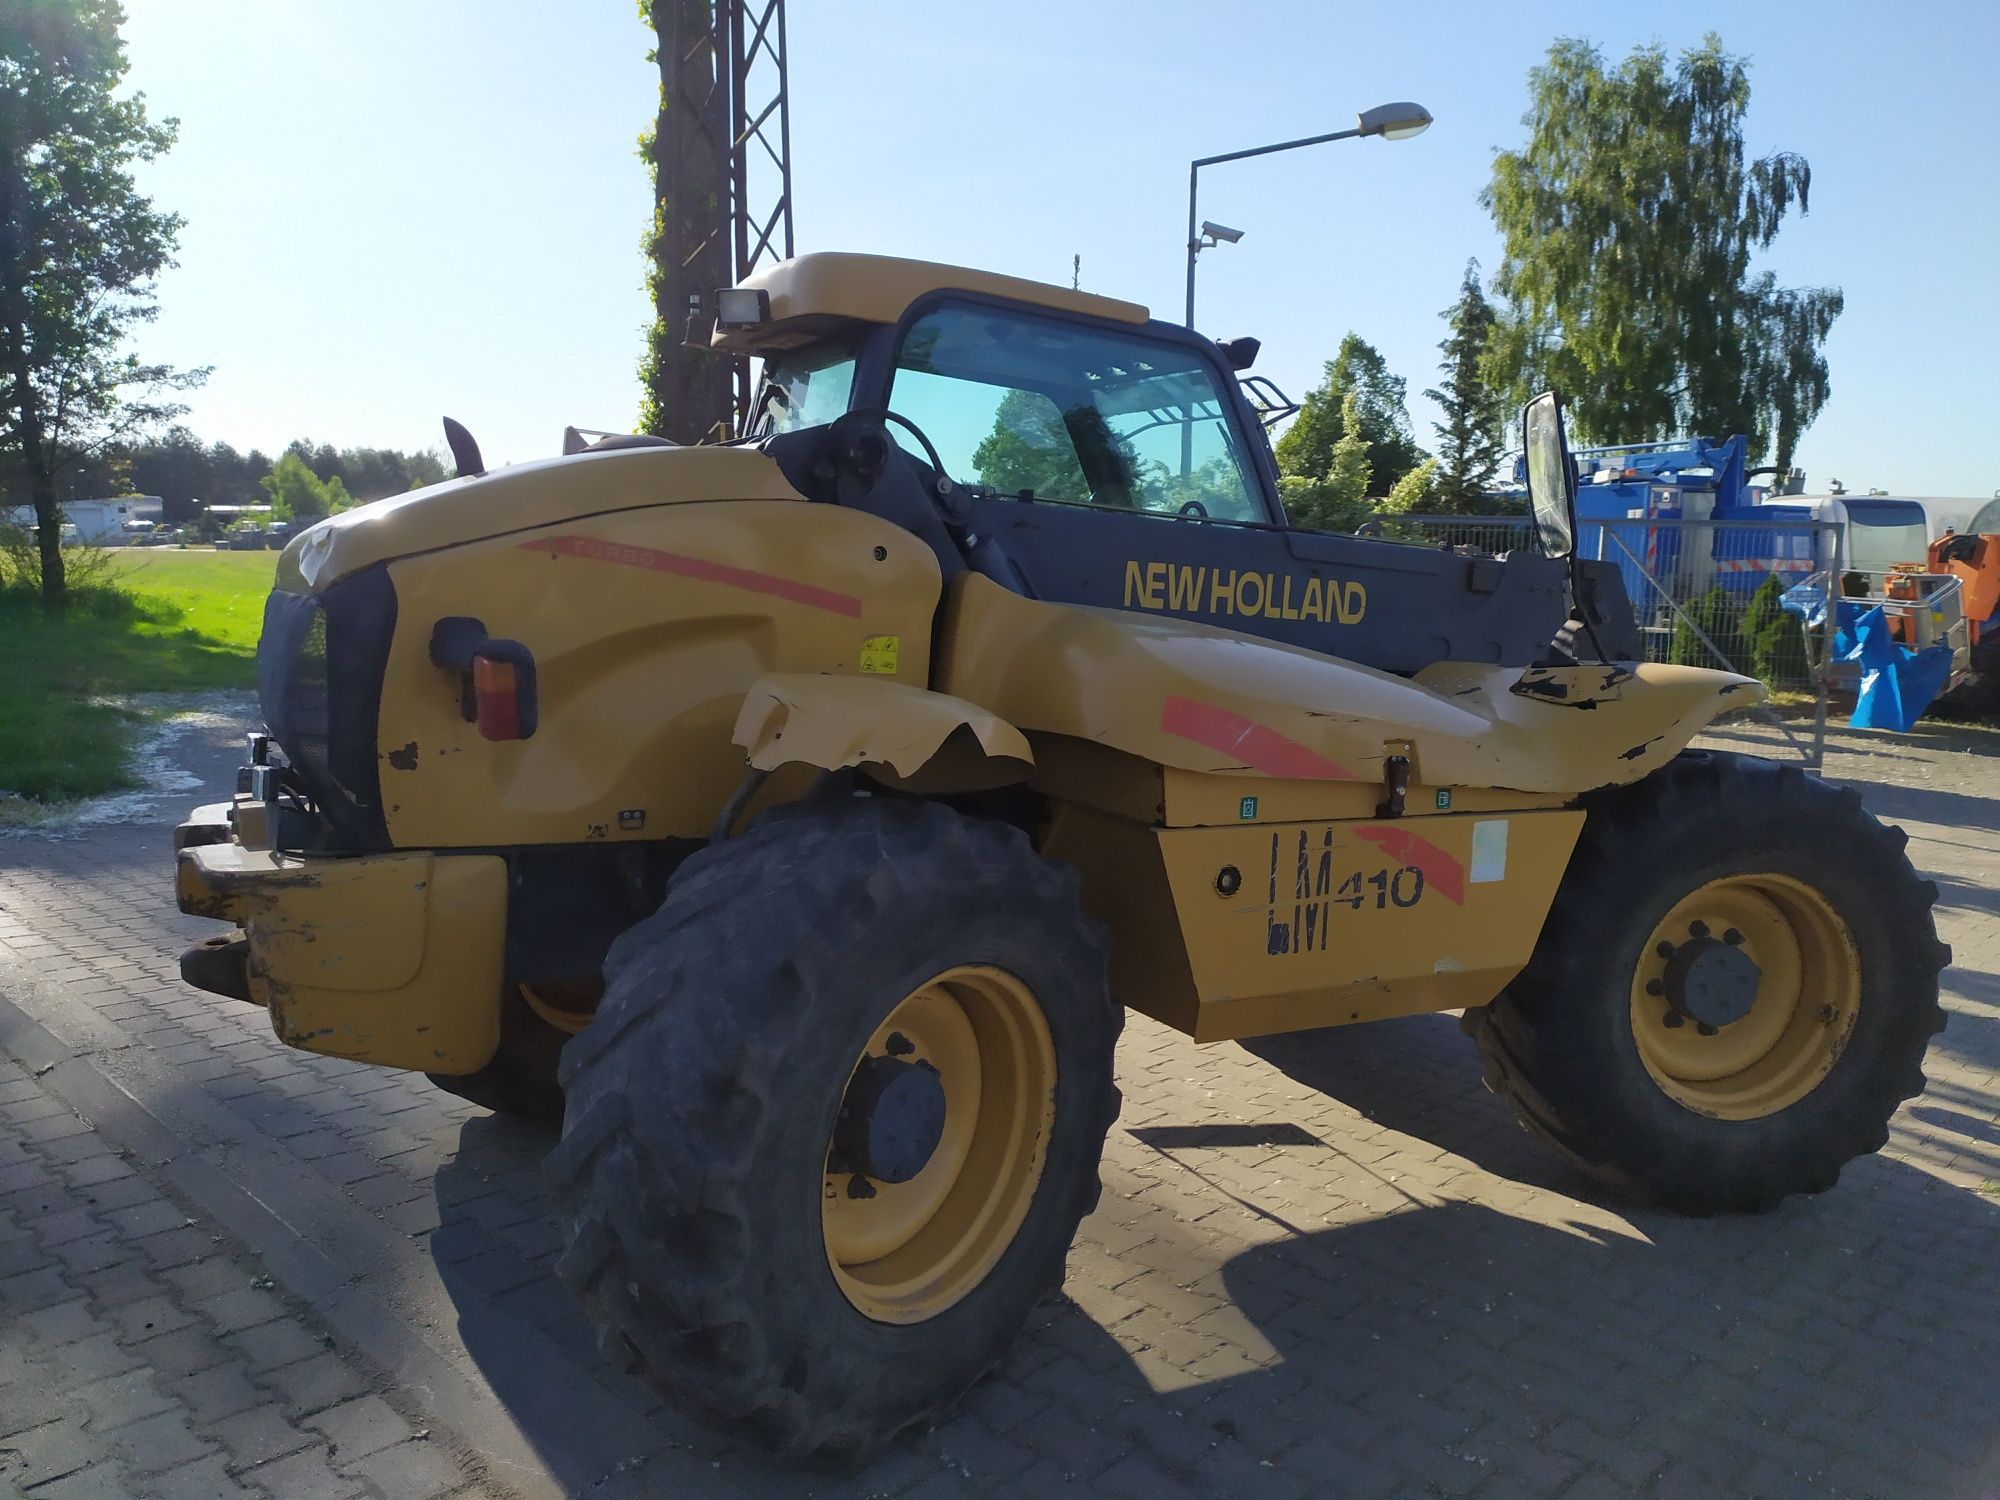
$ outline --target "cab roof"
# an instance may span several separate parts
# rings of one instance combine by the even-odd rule
[[[827,251],[788,259],[745,278],[740,287],[768,293],[771,321],[754,327],[715,330],[712,346],[737,352],[760,353],[810,343],[844,322],[894,323],[919,298],[937,291],[967,292],[1130,324],[1144,324],[1151,315],[1144,305],[1006,275],[897,257]]]

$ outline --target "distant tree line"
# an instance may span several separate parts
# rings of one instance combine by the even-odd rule
[[[192,519],[192,501],[229,506],[272,504],[279,519],[311,519],[356,504],[388,497],[443,480],[451,471],[434,451],[363,447],[338,448],[306,439],[294,440],[275,459],[256,448],[244,452],[223,441],[206,443],[184,427],[176,426],[159,439],[103,448],[65,473],[58,497],[64,502],[136,493],[163,497],[165,520],[176,525]],[[29,502],[11,477],[4,487],[8,505]]]

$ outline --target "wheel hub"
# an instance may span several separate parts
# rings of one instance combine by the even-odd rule
[[[939,1070],[926,1060],[909,1061],[893,1056],[871,1056],[854,1070],[833,1136],[833,1148],[846,1167],[866,1178],[895,1185],[916,1178],[935,1152],[945,1131],[946,1099]]]
[[[1677,947],[1667,961],[1663,982],[1664,996],[1674,1012],[1703,1026],[1720,1029],[1748,1016],[1756,1000],[1762,976],[1759,966],[1741,946],[1706,935],[1695,936]]]
[[[1630,1018],[1641,1060],[1654,1081],[1676,1102],[1714,1119],[1747,1120],[1773,1115],[1807,1096],[1828,1076],[1851,1036],[1861,1002],[1859,953],[1843,915],[1817,886],[1797,876],[1757,871],[1721,876],[1690,891],[1658,920],[1642,947],[1630,986]]]

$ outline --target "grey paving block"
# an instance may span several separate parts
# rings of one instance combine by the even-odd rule
[[[386,1495],[394,1495],[407,1500],[432,1500],[465,1486],[469,1477],[456,1459],[439,1445],[428,1441],[406,1441],[341,1466],[344,1472],[365,1477]]]
[[[233,1472],[252,1472],[255,1467],[306,1448],[324,1446],[316,1434],[293,1423],[277,1400],[268,1400],[262,1404],[206,1424],[205,1430],[221,1444]]]
[[[321,1411],[307,1419],[306,1424],[324,1434],[332,1444],[336,1460],[345,1464],[411,1438],[413,1431],[408,1422],[376,1394],[365,1394]]]
[[[218,1452],[217,1444],[194,1433],[185,1410],[175,1409],[131,1423],[118,1429],[114,1435],[114,1443],[131,1468],[147,1473],[179,1467]]]
[[[223,1341],[239,1355],[254,1374],[316,1356],[326,1347],[322,1340],[291,1319],[284,1318],[230,1334]]]
[[[294,1414],[314,1413],[369,1391],[370,1381],[360,1373],[349,1359],[331,1349],[308,1358],[264,1373],[263,1379],[266,1384],[283,1395]]]
[[[364,1492],[365,1481],[337,1473],[329,1464],[324,1448],[312,1447],[247,1470],[237,1471],[238,1478],[284,1500],[347,1500]],[[394,1491],[381,1491],[402,1500],[417,1500]]]
[[[73,1388],[72,1397],[88,1415],[88,1426],[93,1433],[102,1434],[177,1409],[179,1402],[167,1394],[153,1371],[140,1366],[121,1374]]]

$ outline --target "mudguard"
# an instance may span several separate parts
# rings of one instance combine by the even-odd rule
[[[1033,751],[1018,728],[975,704],[885,678],[791,673],[764,675],[754,683],[745,697],[731,737],[757,769],[772,770],[786,764],[805,764],[827,771],[865,765],[886,767],[898,778],[915,778],[961,729],[969,733],[982,759],[997,763],[1001,783],[1023,779],[1033,765]],[[990,771],[978,779],[994,785]]]

